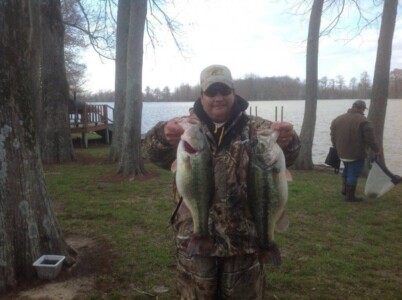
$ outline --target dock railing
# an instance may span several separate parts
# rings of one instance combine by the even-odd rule
[[[96,132],[105,131],[105,136],[107,144],[110,142],[109,133],[109,128],[113,125],[113,121],[108,115],[109,108],[112,112],[114,107],[104,104],[100,105],[86,104],[83,108],[79,109],[75,109],[75,111],[69,113],[69,117],[70,127],[71,133],[81,133],[84,141],[85,147],[87,147],[88,143],[86,134],[90,132]]]

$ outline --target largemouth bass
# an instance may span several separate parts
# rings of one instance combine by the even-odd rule
[[[279,249],[274,241],[274,234],[275,230],[280,231],[286,229],[289,223],[284,209],[288,198],[288,190],[285,158],[282,150],[276,142],[278,136],[278,132],[272,132],[267,135],[259,135],[254,137],[249,141],[250,151],[249,171],[248,180],[248,194],[250,210],[253,216],[258,236],[258,241],[260,249],[260,260],[264,263],[272,263],[278,266],[281,262],[281,257]]]
[[[213,247],[213,243],[209,233],[208,226],[209,212],[213,197],[214,188],[214,184],[211,153],[207,139],[199,126],[190,123],[183,122],[179,123],[184,130],[177,148],[176,171],[176,183],[179,194],[182,196],[184,202],[191,212],[194,226],[193,235],[187,246],[187,251],[190,255],[201,254],[206,255]]]

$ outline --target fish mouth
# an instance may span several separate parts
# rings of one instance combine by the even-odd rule
[[[189,143],[183,140],[183,143],[184,149],[187,153],[192,154],[193,154],[197,152],[197,150],[192,147]]]

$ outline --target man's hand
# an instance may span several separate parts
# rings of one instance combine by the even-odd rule
[[[198,122],[196,119],[188,118],[177,118],[179,117],[171,119],[167,122],[164,128],[164,134],[167,140],[171,145],[176,146],[177,146],[180,141],[180,138],[184,131],[183,127],[179,124],[182,122],[185,122],[193,124],[195,124]]]
[[[278,145],[283,149],[287,147],[290,142],[292,141],[293,135],[293,125],[287,122],[273,122],[271,126],[271,129],[279,132],[279,135],[277,141]]]

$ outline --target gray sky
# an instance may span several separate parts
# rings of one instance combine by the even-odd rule
[[[230,68],[235,79],[241,78],[250,73],[263,77],[288,75],[293,78],[305,79],[306,44],[309,14],[303,17],[297,14],[291,3],[302,2],[298,0],[289,1],[283,0],[176,0],[165,8],[169,15],[181,23],[182,28],[178,38],[184,49],[183,55],[178,51],[168,31],[162,26],[157,29],[158,40],[157,48],[153,49],[146,38],[144,47],[143,88],[150,87],[163,89],[166,85],[172,90],[184,83],[194,85],[198,83],[201,70],[211,64],[224,64]],[[343,76],[347,85],[353,76],[359,81],[361,73],[367,71],[372,79],[374,69],[380,21],[373,26],[363,31],[361,35],[351,40],[356,33],[351,25],[357,23],[357,15],[354,9],[346,9],[343,14],[343,20],[339,25],[340,29],[333,32],[330,37],[326,36],[320,38],[318,78],[325,76],[334,79],[339,75]],[[114,61],[102,61],[94,52],[88,51],[83,58],[87,65],[87,89],[94,93],[100,90],[114,90]],[[397,68],[402,69],[402,21],[399,17],[394,36],[391,70]],[[321,29],[325,27],[333,16],[327,14],[322,18]],[[368,14],[382,10],[382,6],[376,9],[369,7],[364,8]]]

